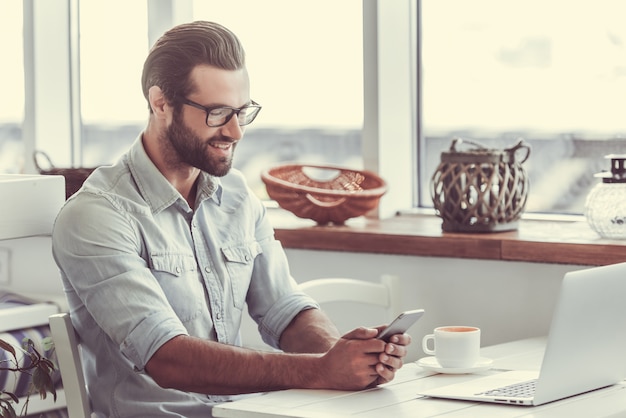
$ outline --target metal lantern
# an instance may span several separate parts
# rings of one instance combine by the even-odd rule
[[[517,223],[526,205],[529,186],[527,175],[522,165],[530,154],[530,147],[521,140],[511,148],[500,150],[488,149],[475,142],[454,138],[448,151],[441,153],[441,161],[431,180],[431,195],[437,215],[443,219],[442,230],[450,232],[491,232],[517,229]],[[463,144],[468,144],[471,148],[463,151],[456,149]]]

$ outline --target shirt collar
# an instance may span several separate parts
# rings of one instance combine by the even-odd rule
[[[141,133],[129,150],[129,167],[132,175],[143,198],[151,208],[152,212],[158,212],[170,206],[178,201],[185,207],[190,210],[189,206],[186,201],[177,190],[163,175],[154,164],[147,154],[143,145]],[[217,205],[221,205],[223,189],[219,178],[212,176],[205,172],[201,172],[198,181],[197,203],[207,199],[212,199]]]

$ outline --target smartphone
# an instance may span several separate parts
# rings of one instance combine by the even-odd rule
[[[391,324],[381,331],[378,334],[377,338],[386,341],[393,335],[405,333],[424,313],[424,309],[418,309],[414,310],[406,311],[400,314],[397,318],[393,320]]]

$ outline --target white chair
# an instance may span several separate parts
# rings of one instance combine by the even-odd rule
[[[401,312],[401,301],[400,280],[397,276],[387,275],[383,275],[378,283],[348,278],[324,278],[316,279],[304,282],[299,285],[300,289],[321,304],[336,302],[350,302],[377,306],[384,310],[386,317],[381,319],[388,323],[395,318],[395,316]]]
[[[397,276],[383,275],[378,283],[349,278],[326,278],[314,279],[300,284],[299,288],[321,304],[331,318],[342,332],[347,331],[358,325],[366,326],[390,323],[401,311],[401,301],[400,280]],[[243,315],[241,327],[244,347],[256,349],[272,350],[273,349],[264,343],[259,335],[257,326],[248,315]],[[370,305],[383,315],[378,319],[364,320],[356,313],[354,318],[346,318],[345,312],[335,312],[343,305],[338,302],[345,302],[356,307],[361,308]]]
[[[57,355],[61,377],[67,400],[67,407],[69,418],[85,418],[91,416],[91,408],[84,377],[78,339],[72,324],[69,313],[52,314],[49,318],[49,323],[52,337]]]

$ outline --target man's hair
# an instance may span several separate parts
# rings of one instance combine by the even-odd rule
[[[189,76],[193,68],[199,65],[207,65],[227,70],[237,70],[245,67],[245,52],[240,42],[234,33],[220,24],[204,21],[197,21],[176,26],[164,33],[157,41],[150,51],[144,64],[142,76],[142,85],[144,97],[148,100],[148,92],[150,87],[157,86],[162,90],[167,101],[176,109],[180,109],[182,99],[192,92],[195,86],[191,82]]]

